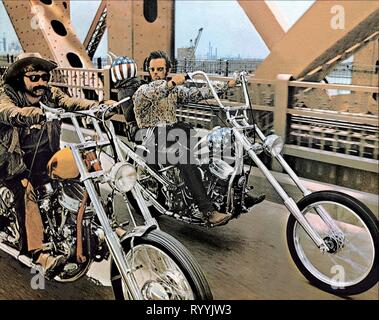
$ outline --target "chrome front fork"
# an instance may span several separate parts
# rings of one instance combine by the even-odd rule
[[[340,240],[340,241],[344,242],[345,239],[344,234],[342,231],[331,217],[329,213],[325,209],[324,207],[319,205],[315,207],[316,212],[321,218],[329,227],[333,232]],[[313,193],[303,185],[300,179],[288,164],[285,160],[281,154],[280,154],[275,157],[284,170],[288,174],[295,184],[303,194],[305,196]],[[255,124],[255,130],[261,140],[264,141],[266,138],[260,129]],[[242,122],[247,124],[246,119]]]
[[[99,198],[91,177],[91,173],[89,173],[84,164],[79,150],[75,145],[71,144],[70,146],[78,168],[80,173],[81,178],[87,191],[97,216],[104,231],[105,235],[105,240],[114,260],[117,267],[131,295],[134,300],[142,300],[143,298],[133,273],[133,271],[127,262],[118,235],[115,233],[110,225],[107,215]]]
[[[245,136],[239,132],[238,128],[233,128],[233,131],[236,138],[243,146],[246,151],[258,167],[263,173],[282,199],[284,204],[287,208],[295,217],[300,224],[318,247],[322,250],[327,250],[326,243],[325,245],[324,241],[308,222],[304,216],[300,211],[294,200],[290,197],[288,195],[275,178],[271,173],[253,150],[251,144]]]

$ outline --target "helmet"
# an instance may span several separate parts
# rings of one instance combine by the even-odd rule
[[[115,82],[122,80],[124,80],[136,77],[137,73],[137,66],[134,60],[128,57],[124,56],[120,56],[113,61],[111,67],[111,73],[112,81]]]

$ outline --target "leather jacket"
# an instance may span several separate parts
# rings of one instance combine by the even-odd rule
[[[23,160],[24,153],[21,148],[20,143],[20,139],[32,125],[42,121],[39,105],[30,106],[26,98],[25,93],[13,87],[8,84],[4,84],[0,89],[0,180],[8,180],[24,172],[26,168],[26,166]],[[56,87],[50,87],[42,98],[41,102],[52,108],[62,108],[68,111],[81,110],[89,109],[91,107],[97,105],[96,101],[87,100],[83,99],[71,98]],[[46,124],[49,142],[49,146],[52,152],[56,152],[59,148],[61,128],[61,122],[56,120]]]

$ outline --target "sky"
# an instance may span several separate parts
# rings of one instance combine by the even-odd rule
[[[195,39],[197,35],[199,28],[203,27],[203,32],[196,52],[198,57],[205,57],[209,50],[209,42],[215,51],[216,47],[218,57],[264,58],[268,55],[269,51],[266,46],[237,1],[233,0],[225,0],[221,1],[217,0],[198,0],[194,1],[190,0],[176,0],[176,20],[175,37],[176,47],[187,47],[190,43],[190,39]],[[78,36],[83,41],[99,5],[100,1],[96,0],[89,1],[85,0],[71,0],[71,19]],[[287,21],[289,26],[293,25],[312,4],[315,1],[271,1],[278,9]],[[17,41],[17,37],[15,33],[2,3],[0,3],[0,39],[5,34],[9,41]],[[105,56],[107,51],[107,45],[106,40],[103,40],[94,56]]]

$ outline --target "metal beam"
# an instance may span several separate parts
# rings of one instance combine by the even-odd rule
[[[88,54],[92,58],[100,42],[105,31],[106,26],[107,4],[107,0],[102,0],[90,27],[86,37],[82,45],[86,48]]]
[[[134,58],[140,70],[142,70],[144,60],[151,51],[156,50],[165,50],[173,59],[174,55],[174,14],[175,4],[173,0],[166,0],[162,1],[152,0],[142,0],[112,1],[108,0],[107,5],[108,47],[111,52],[117,55],[126,55]]]
[[[69,12],[70,6],[68,1],[39,1],[35,0],[21,1],[3,0],[3,3],[13,25],[22,47],[25,52],[38,52],[44,57],[55,60],[60,67],[68,67],[93,68],[93,65],[80,41],[71,25]]]
[[[265,43],[270,50],[283,38],[289,27],[284,17],[282,16],[273,3],[262,1],[238,0],[238,2],[242,9],[243,9],[253,25],[262,38]]]
[[[353,46],[363,41],[378,30],[379,12],[379,2],[375,1],[317,1],[313,5],[291,28],[281,40],[275,45],[270,54],[257,69],[255,77],[265,79],[275,79],[276,75],[283,73],[291,74],[296,78],[300,78],[306,76],[311,71],[340,55],[342,55]]]
[[[357,70],[353,67],[352,78],[352,85],[373,86],[378,86],[379,82],[379,39],[377,38],[376,40],[371,42],[365,47],[361,49],[361,50],[354,54],[354,66],[365,69]]]

